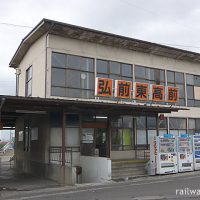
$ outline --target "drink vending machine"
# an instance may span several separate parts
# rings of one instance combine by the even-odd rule
[[[171,134],[165,134],[162,136],[157,136],[153,138],[152,143],[150,147],[150,162],[152,163],[154,162],[156,166],[156,174],[165,174],[176,173],[178,172],[177,159],[177,151],[176,138]]]
[[[194,164],[194,170],[200,170],[200,133],[195,133],[195,135],[193,135],[193,148]]]
[[[177,137],[177,141],[178,157],[178,171],[180,172],[189,171],[193,171],[193,156],[192,141],[192,137],[187,134],[181,134],[181,135]]]

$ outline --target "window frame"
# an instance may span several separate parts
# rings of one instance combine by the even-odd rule
[[[32,82],[33,72],[33,68],[31,64],[26,70],[26,74],[25,85],[25,96],[28,97],[32,96]],[[29,89],[29,83],[30,85],[30,92]],[[31,76],[28,75],[31,74]]]

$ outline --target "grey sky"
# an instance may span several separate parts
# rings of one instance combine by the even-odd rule
[[[176,47],[198,52],[200,52],[200,38],[199,34],[200,30],[199,26],[200,14],[200,0],[166,0],[108,0],[58,0],[54,1],[46,0],[0,0],[0,85],[0,94],[15,94],[15,71],[7,67],[18,46],[23,38],[32,29],[23,27],[5,25],[4,23],[16,24],[33,27],[43,18],[46,18],[104,31],[127,36],[140,39],[172,46],[176,45]]]

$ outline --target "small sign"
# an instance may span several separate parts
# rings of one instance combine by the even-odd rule
[[[120,98],[126,99],[130,99],[131,98],[132,82],[130,81],[119,80],[115,80],[115,97]]]
[[[134,84],[134,95],[136,100],[143,100],[147,101],[148,100],[149,90],[149,84],[145,83],[141,83],[137,82],[135,83]]]
[[[112,97],[113,95],[113,81],[112,79],[104,78],[96,78],[96,82],[95,95],[101,97]]]

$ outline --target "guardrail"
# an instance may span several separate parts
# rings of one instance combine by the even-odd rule
[[[49,149],[49,163],[54,164],[60,164],[61,166],[62,162],[62,147],[60,146],[50,146]],[[65,165],[70,166],[68,167],[72,167],[73,153],[76,152],[80,152],[80,147],[78,146],[72,146],[70,147],[65,147]]]
[[[147,160],[151,159],[150,158],[150,150],[137,150],[136,149],[135,154],[136,159]]]
[[[6,153],[4,152],[11,148],[13,144],[10,142],[7,143],[0,149],[0,153]]]

